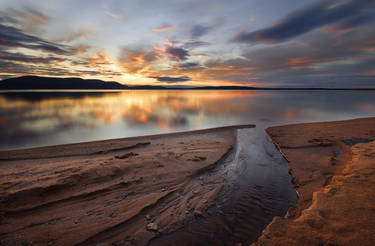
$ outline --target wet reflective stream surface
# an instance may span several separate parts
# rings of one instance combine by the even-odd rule
[[[262,127],[252,129],[237,129],[237,140],[236,147],[231,155],[220,166],[223,175],[228,175],[229,179],[223,190],[215,203],[210,206],[204,218],[197,218],[183,228],[170,234],[161,236],[151,241],[150,245],[248,245],[256,240],[266,226],[274,216],[285,216],[289,207],[297,204],[297,195],[288,172],[288,167],[286,161],[268,138]]]

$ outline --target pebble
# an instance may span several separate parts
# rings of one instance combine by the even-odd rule
[[[151,217],[148,213],[146,216],[147,221],[148,220],[152,219],[151,218]]]
[[[152,223],[147,224],[147,230],[152,231],[157,231],[158,229],[158,225],[154,222]]]
[[[76,224],[78,224],[80,222],[77,218],[74,222]]]

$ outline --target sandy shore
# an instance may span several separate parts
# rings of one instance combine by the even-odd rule
[[[255,127],[247,125],[169,134],[120,139],[0,152],[0,245],[146,245],[154,238],[183,228],[198,219],[207,218],[206,211],[228,181],[226,176],[215,170],[232,151],[235,145],[237,129]],[[289,170],[299,194],[298,206],[289,209],[289,218],[275,217],[254,245],[375,245],[375,117],[345,121],[290,125],[267,128],[267,132],[289,163]],[[222,245],[234,245],[232,241]],[[232,231],[229,227],[224,229],[228,232]]]
[[[300,200],[298,206],[290,211],[291,216],[287,219],[276,217],[254,245],[351,245],[371,246],[375,244],[375,118],[367,118],[344,121],[281,126],[268,128],[267,132],[289,161],[290,172],[299,193]]]
[[[132,245],[146,245],[151,239],[159,234],[176,230],[195,217],[204,216],[204,211],[213,201],[225,182],[225,178],[211,175],[210,171],[227,155],[234,145],[236,128],[255,127],[247,125],[171,134],[112,140],[0,152],[0,245],[94,245]]]

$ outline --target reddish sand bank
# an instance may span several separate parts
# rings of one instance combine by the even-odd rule
[[[190,132],[67,145],[12,151],[0,152],[0,245],[92,245],[95,241],[95,245],[146,245],[148,241],[160,233],[166,233],[182,226],[188,221],[200,216],[213,200],[225,181],[224,177],[216,177],[209,173],[233,147],[237,126]]]
[[[299,206],[292,211],[289,219],[275,218],[268,227],[255,245],[351,245],[371,246],[375,244],[375,118],[366,118],[346,121],[291,125],[267,128],[267,132],[289,161],[290,170],[300,196]]]

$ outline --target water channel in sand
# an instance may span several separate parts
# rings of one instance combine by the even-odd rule
[[[213,171],[228,177],[228,182],[214,204],[207,211],[208,216],[195,220],[178,231],[158,237],[151,241],[149,245],[221,245],[248,245],[259,237],[262,231],[274,216],[285,216],[289,207],[297,204],[297,195],[288,172],[288,166],[286,161],[267,136],[262,128],[237,129],[236,147],[226,160]]]

